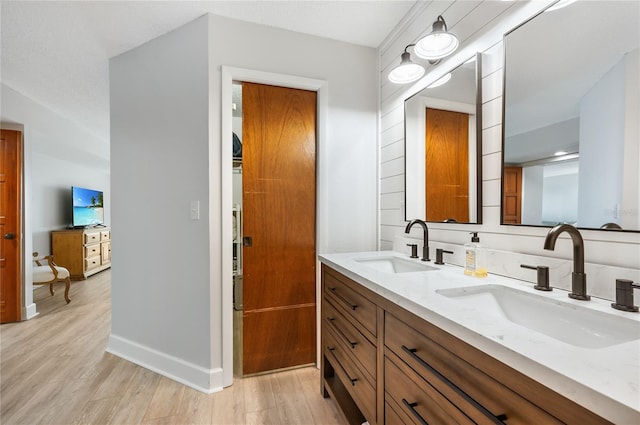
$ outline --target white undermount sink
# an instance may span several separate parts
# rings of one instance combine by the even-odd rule
[[[578,305],[500,285],[483,285],[479,286],[436,290],[437,293],[476,308],[487,314],[498,315],[516,324],[577,347],[598,349],[640,339],[640,322]]]
[[[386,257],[376,257],[355,259],[355,261],[380,272],[394,274],[398,273],[419,272],[438,270],[438,268],[416,261],[412,261],[392,256]]]

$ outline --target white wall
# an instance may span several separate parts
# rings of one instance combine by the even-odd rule
[[[210,15],[197,20],[111,60],[111,118],[112,156],[114,205],[112,217],[120,239],[114,241],[112,281],[112,333],[109,344],[110,351],[204,391],[212,391],[222,388],[222,309],[233,301],[222,299],[221,261],[222,257],[221,234],[221,143],[232,143],[228,135],[221,135],[221,65],[298,76],[328,81],[328,110],[324,124],[326,144],[318,146],[318,187],[327,203],[318,206],[319,228],[318,252],[376,249],[377,195],[377,98],[376,51],[372,49]],[[189,221],[189,200],[200,200],[201,221]],[[140,205],[147,207],[148,213],[140,217]]]
[[[575,207],[578,203],[578,182],[579,178],[578,173],[566,174],[555,174],[549,175],[545,173],[543,185],[542,220],[543,225],[552,226],[558,223],[568,223],[576,225],[578,221],[578,208]]]
[[[319,253],[375,249],[377,242],[376,228],[377,218],[377,148],[376,144],[377,92],[376,51],[371,49],[212,15],[213,71],[213,87],[220,87],[220,69],[222,65],[325,80],[328,84],[327,145],[318,147],[319,171],[325,166],[330,169],[330,173],[320,175],[318,183],[328,195],[329,202],[325,205],[318,205],[318,214],[326,220],[326,233],[317,249]],[[213,116],[217,121],[219,104],[215,104]]]
[[[581,100],[580,105],[580,150],[579,165],[580,171],[578,201],[578,223],[584,226],[597,227],[609,222],[621,223],[619,213],[622,203],[622,187],[625,127],[625,99],[626,83],[624,61],[621,61],[601,78]],[[611,171],[605,174],[601,173],[603,169]]]
[[[23,318],[31,318],[36,312],[32,294],[31,253],[36,251],[43,255],[51,253],[51,231],[64,228],[71,224],[71,185],[93,188],[104,191],[105,207],[105,222],[110,224],[110,175],[108,142],[94,135],[71,120],[56,113],[3,83],[1,89],[1,111],[0,120],[3,124],[3,128],[20,127],[23,132],[24,148],[24,160],[23,243],[25,266],[23,306]]]
[[[209,273],[209,206],[208,156],[210,108],[209,21],[204,17],[112,59],[110,63],[111,133],[111,155],[113,203],[112,220],[114,231],[112,262],[112,323],[108,351],[128,359],[205,391],[210,389],[219,373],[210,363],[210,305],[211,277]],[[190,201],[200,201],[200,220],[190,220]]]
[[[521,210],[521,222],[524,223],[538,224],[542,222],[543,196],[544,170],[544,166],[539,166],[523,167],[522,172],[522,190],[521,197],[522,201]]]
[[[458,247],[468,241],[468,231],[479,231],[483,245],[502,252],[568,259],[572,258],[571,244],[566,240],[558,243],[555,251],[543,251],[543,242],[548,229],[542,228],[501,225],[501,162],[503,54],[502,35],[525,21],[546,5],[550,1],[530,2],[484,2],[470,13],[465,9],[473,7],[469,2],[456,1],[418,4],[411,15],[396,29],[379,49],[381,81],[381,142],[380,153],[381,169],[380,184],[381,248],[392,249],[395,241],[403,237],[406,223],[402,214],[404,191],[404,176],[386,174],[384,164],[404,160],[403,115],[403,100],[435,80],[477,51],[483,52],[483,147],[482,152],[483,174],[483,225],[467,225],[436,223],[429,223],[431,240],[453,247]],[[428,69],[424,78],[410,86],[395,86],[387,81],[387,74],[396,63],[404,46],[414,41],[429,28],[424,22],[432,22],[445,9],[449,28],[463,35],[463,42],[460,50],[437,66]],[[639,276],[640,233],[616,233],[584,230],[582,234],[585,241],[585,257],[587,262],[635,269],[634,276]],[[496,19],[490,22],[480,14],[497,7],[509,7]],[[456,18],[475,23],[475,28],[456,26]],[[603,280],[603,284],[613,288],[615,281]],[[420,238],[418,232],[412,233],[411,237]]]

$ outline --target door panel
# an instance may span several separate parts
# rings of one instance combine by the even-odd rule
[[[277,309],[246,311],[243,320],[245,336],[249,333],[253,342],[247,347],[245,338],[244,352],[243,373],[248,374],[262,372],[287,367],[312,363],[315,361],[316,334],[315,323],[315,317],[316,313],[315,304],[299,305]]]
[[[315,177],[316,127],[316,92],[247,83],[243,83],[243,236],[251,238],[251,244],[243,248],[243,373],[248,374],[315,362]]]
[[[502,220],[503,224],[521,224],[521,205],[522,183],[522,167],[504,167],[504,172],[503,177],[504,181],[503,188],[503,216]]]
[[[21,132],[6,130],[0,130],[0,137],[0,324],[20,320],[21,292],[21,283],[19,278],[20,268],[20,214],[21,138]]]
[[[468,136],[469,130],[468,124],[469,118],[468,114],[456,112],[426,108],[426,221],[442,222],[446,219],[454,219],[459,222],[469,222],[469,160],[468,156],[469,146]]]

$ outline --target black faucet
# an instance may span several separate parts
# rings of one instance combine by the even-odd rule
[[[564,232],[569,234],[573,243],[573,261],[572,284],[572,291],[567,295],[571,298],[579,300],[589,300],[590,296],[586,292],[586,275],[584,272],[584,243],[581,235],[577,228],[571,225],[565,224],[558,224],[549,231],[544,242],[544,249],[549,250],[554,250],[556,241],[559,235]]]
[[[404,233],[409,234],[410,230],[413,225],[418,224],[423,227],[423,254],[421,260],[424,261],[430,261],[429,255],[428,236],[428,228],[426,223],[422,220],[418,219],[413,219],[407,226]]]
[[[439,248],[437,249],[436,250],[436,259],[434,263],[434,264],[443,265],[445,264],[443,260],[443,253],[452,254],[455,252],[447,250],[446,250]]]
[[[529,269],[537,271],[537,278],[536,285],[534,285],[534,289],[544,291],[552,291],[552,289],[549,285],[549,267],[545,266],[533,266],[529,265],[521,264],[521,268]]]
[[[640,284],[636,284],[632,281],[627,279],[616,279],[616,302],[611,304],[612,307],[619,310],[631,312],[638,312],[639,310],[638,306],[634,306],[634,299],[633,288],[640,288]]]

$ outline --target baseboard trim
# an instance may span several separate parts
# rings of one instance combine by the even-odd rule
[[[22,313],[23,320],[29,320],[39,315],[37,311],[36,305],[37,304],[33,303],[23,308]]]
[[[178,382],[204,393],[209,394],[223,390],[223,374],[221,368],[207,369],[178,358],[118,336],[111,333],[106,351],[112,354]]]

